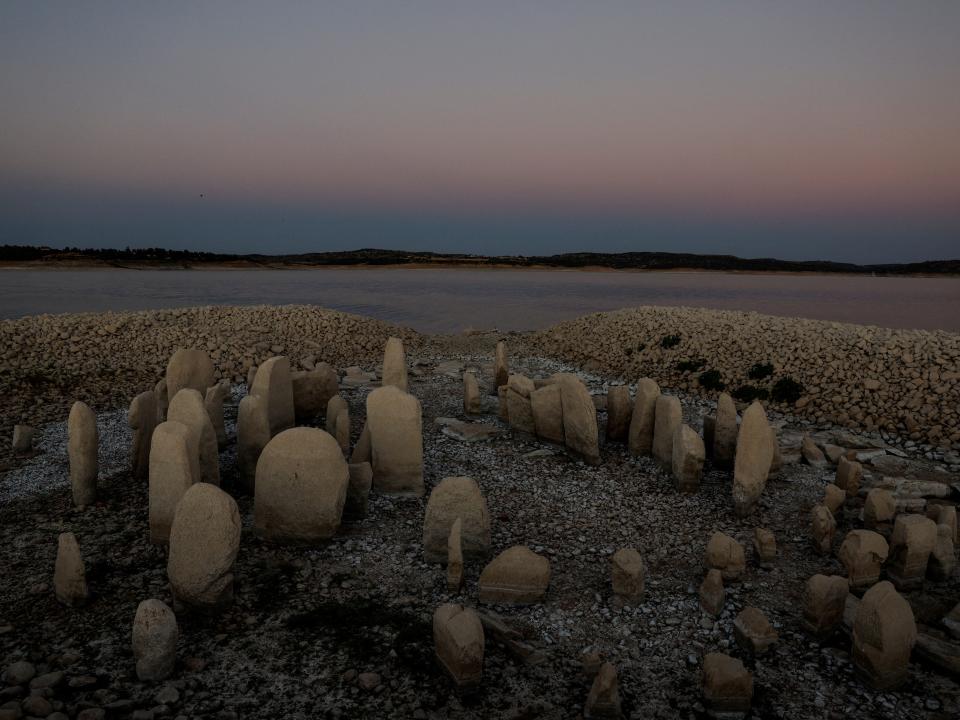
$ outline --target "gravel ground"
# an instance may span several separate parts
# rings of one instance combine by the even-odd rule
[[[40,455],[0,477],[0,668],[27,657],[42,672],[64,673],[49,693],[54,708],[74,717],[83,708],[104,708],[110,717],[255,718],[564,718],[580,716],[590,683],[580,660],[583,653],[597,653],[616,664],[626,718],[704,717],[698,684],[702,655],[718,649],[742,658],[755,676],[754,717],[946,718],[960,715],[960,690],[954,681],[914,663],[907,683],[896,692],[874,693],[853,676],[849,641],[841,633],[821,647],[800,629],[799,606],[804,582],[813,573],[843,573],[837,560],[813,554],[808,537],[810,507],[818,501],[833,472],[791,463],[767,488],[757,514],[743,521],[733,516],[729,474],[707,467],[700,493],[682,496],[649,458],[632,458],[620,444],[603,447],[601,466],[589,467],[559,451],[526,459],[525,454],[548,446],[510,431],[493,414],[482,420],[503,427],[503,435],[487,443],[467,444],[442,434],[435,417],[462,417],[460,379],[429,371],[411,378],[411,390],[424,404],[425,481],[428,491],[447,475],[469,475],[477,480],[490,507],[494,553],[521,542],[550,558],[553,574],[545,603],[528,608],[491,608],[525,636],[540,662],[522,662],[488,635],[483,684],[477,692],[461,696],[443,676],[432,657],[431,613],[440,603],[454,601],[476,606],[480,563],[467,563],[462,593],[448,593],[442,567],[424,562],[421,539],[425,501],[372,496],[368,518],[345,525],[329,544],[311,549],[264,544],[251,533],[252,497],[237,496],[245,527],[236,569],[237,589],[234,605],[217,616],[181,614],[177,669],[170,680],[154,686],[136,680],[129,633],[137,604],[150,596],[173,602],[166,582],[165,550],[148,544],[147,487],[124,472],[129,435],[123,412],[101,413],[101,500],[83,512],[70,506],[63,424],[44,428]],[[700,614],[696,591],[702,579],[704,547],[715,529],[729,533],[748,548],[748,570],[742,582],[728,585],[725,612],[716,622]],[[93,600],[75,611],[57,604],[50,586],[58,532],[74,531],[84,553]],[[646,595],[641,606],[620,608],[610,589],[609,556],[625,545],[641,550],[647,565]],[[732,618],[748,604],[762,609],[780,633],[780,641],[761,659],[746,658],[733,641]],[[934,624],[960,597],[958,577],[908,595],[919,621]],[[779,554],[774,570],[761,570],[749,561],[753,527],[762,525],[776,532]],[[683,394],[684,419],[695,428],[712,405],[707,399]],[[514,367],[534,377],[569,368],[551,360],[531,359]],[[345,390],[357,440],[367,388]],[[224,485],[230,489],[236,477],[235,456],[230,448],[221,455]],[[786,433],[815,429],[808,421],[773,415]],[[456,354],[457,359],[489,371],[490,355]],[[841,521],[837,539],[857,524],[855,500]],[[358,684],[358,673],[378,673],[379,682],[369,691]],[[237,387],[226,413],[231,428],[243,387]],[[0,690],[0,706],[26,691],[14,687]],[[603,379],[581,373],[595,394],[604,393]],[[450,357],[417,357],[432,364]]]

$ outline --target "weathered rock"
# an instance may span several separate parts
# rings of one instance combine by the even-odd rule
[[[644,591],[645,568],[642,556],[635,548],[622,548],[611,557],[611,573],[613,592],[627,603],[637,603],[642,600]]]
[[[199,349],[178,349],[169,359],[166,370],[165,382],[168,398],[173,399],[181,389],[192,389],[202,394],[205,393],[206,389],[214,384],[215,369],[211,360],[205,352]]]
[[[598,464],[600,460],[599,453],[599,440],[596,410],[587,388],[577,376],[569,373],[558,373],[554,377],[561,389],[561,401],[565,446],[590,464]]]
[[[621,708],[621,702],[618,689],[618,680],[616,668],[610,662],[605,662],[601,666],[593,681],[584,709],[584,717],[588,720],[597,718],[608,719],[617,719],[622,717]]]
[[[85,573],[85,567],[77,539],[71,531],[59,535],[53,583],[56,597],[59,602],[69,607],[78,607],[85,604],[89,596]]]
[[[458,516],[451,527],[447,542],[446,560],[447,564],[447,587],[449,592],[459,592],[462,585],[464,568],[462,534],[462,519]]]
[[[847,496],[844,490],[833,484],[827,484],[825,488],[824,496],[821,504],[825,506],[836,516],[842,508]]]
[[[372,454],[369,425],[365,422],[350,458],[350,463],[355,464],[363,462],[372,463]]]
[[[349,468],[336,441],[327,433],[316,428],[299,427],[287,430],[274,437],[264,449],[257,464],[254,513],[254,528],[258,535],[273,541],[312,543],[332,537],[340,526],[349,483]]]
[[[392,385],[405,392],[408,388],[407,368],[402,340],[395,337],[389,337],[386,343],[384,354],[382,381],[383,386]]]
[[[494,387],[498,388],[502,386],[507,385],[509,376],[509,365],[507,351],[507,347],[504,341],[498,341],[495,351],[494,380]]]
[[[898,589],[914,588],[921,585],[926,574],[929,557],[937,540],[937,526],[932,520],[920,515],[908,515],[900,514],[896,518],[890,544],[890,555],[887,567],[887,574],[889,578]]]
[[[714,568],[720,570],[724,580],[731,581],[738,580],[745,570],[745,554],[742,545],[731,537],[721,532],[716,532],[711,536],[706,549],[706,564],[708,568]]]
[[[375,488],[380,492],[388,494],[405,494],[421,496],[424,492],[423,473],[423,451],[421,405],[418,399],[389,384],[373,391],[367,397],[367,422],[370,432],[370,439]]]
[[[97,492],[98,460],[99,438],[96,417],[91,409],[84,402],[78,401],[72,405],[68,420],[68,452],[73,502],[78,508],[95,503]]]
[[[725,600],[725,591],[721,571],[715,568],[711,568],[707,573],[699,589],[699,600],[701,609],[705,612],[715,617],[721,615]]]
[[[461,519],[463,554],[468,558],[484,558],[490,551],[490,518],[486,502],[475,480],[468,477],[449,477],[443,479],[432,491],[427,503],[423,529],[423,543],[425,556],[428,562],[447,562],[447,542],[451,528],[457,519]]]
[[[951,505],[940,505],[935,521],[940,525],[945,525],[951,529],[951,539],[955,546],[958,542],[958,524],[956,507]]]
[[[704,657],[701,682],[704,701],[709,713],[715,717],[726,718],[744,717],[750,710],[753,694],[753,679],[740,660],[721,653],[709,653]]]
[[[633,408],[633,404],[628,386],[623,385],[610,387],[607,396],[607,417],[606,436],[609,441],[625,442],[628,438]]]
[[[224,402],[230,395],[230,385],[228,381],[223,380],[207,389],[204,398],[205,409],[213,427],[219,450],[225,448],[228,443],[224,418]]]
[[[712,460],[713,456],[713,447],[715,442],[716,428],[716,419],[715,415],[707,415],[703,417],[702,433],[705,449],[705,453],[707,458]]]
[[[158,425],[166,420],[166,416],[169,403],[169,395],[165,378],[156,383],[154,390],[156,398],[157,408],[157,415],[156,424]]]
[[[445,418],[439,417],[434,420],[435,424],[441,426],[441,432],[445,435],[466,443],[472,443],[488,441],[494,437],[500,435],[502,431],[500,427],[492,424],[460,421],[454,418]]]
[[[684,423],[676,427],[672,443],[672,471],[675,487],[682,492],[695,492],[699,490],[705,456],[705,450],[703,441],[695,431]]]
[[[483,626],[475,610],[455,604],[443,604],[435,611],[433,619],[433,632],[436,656],[441,665],[459,687],[468,687],[477,685],[481,682],[485,642]]]
[[[339,382],[336,370],[326,362],[317,363],[313,370],[291,372],[291,379],[294,407],[295,422],[307,422],[314,419],[325,410],[330,399],[339,392]]]
[[[481,603],[518,604],[530,604],[539,602],[543,599],[550,581],[551,571],[549,559],[535,553],[525,546],[517,545],[502,552],[483,569],[479,581],[479,598]]]
[[[734,469],[733,494],[735,512],[740,517],[744,517],[753,511],[765,487],[773,456],[773,448],[770,439],[770,430],[766,415],[761,404],[755,401],[744,411],[738,435]]]
[[[778,634],[769,622],[764,613],[754,607],[747,607],[737,615],[734,621],[734,635],[741,648],[756,655],[765,653],[770,646],[778,640]]]
[[[862,466],[859,462],[849,460],[845,457],[841,457],[838,461],[835,482],[837,486],[844,490],[848,498],[856,497],[859,491],[863,473]]]
[[[809,435],[804,435],[801,444],[801,454],[806,463],[817,468],[822,468],[827,466],[828,462],[824,454],[816,445]]]
[[[643,378],[638,381],[629,431],[628,446],[630,452],[635,455],[648,455],[652,453],[655,426],[656,403],[660,395],[660,389],[657,383],[649,378]]]
[[[167,573],[176,600],[186,605],[204,609],[213,609],[230,602],[233,596],[233,566],[239,549],[241,522],[237,504],[230,496],[212,484],[200,482],[191,486],[177,505],[170,533]]]
[[[373,472],[369,462],[348,464],[349,476],[349,482],[343,510],[343,519],[358,520],[367,516],[369,494],[372,487]]]
[[[561,400],[561,387],[555,383],[537,389],[530,394],[530,402],[536,435],[541,438],[550,442],[564,444],[563,414]]]
[[[766,569],[772,569],[775,565],[777,553],[776,539],[774,533],[767,529],[761,528],[755,528],[753,535],[753,546],[754,556],[759,567]]]
[[[32,451],[33,440],[35,435],[35,429],[31,426],[24,424],[15,424],[13,434],[11,448],[15,455],[25,455]]]
[[[947,525],[941,524],[936,526],[937,534],[936,540],[930,554],[927,566],[927,576],[934,580],[943,581],[951,579],[956,563],[956,557],[953,539],[953,530]]]
[[[830,637],[842,624],[848,588],[848,579],[841,576],[829,576],[818,574],[811,577],[806,584],[803,599],[803,624],[807,631],[819,640],[823,641]]]
[[[143,682],[158,682],[170,676],[174,670],[179,633],[176,618],[172,610],[162,601],[155,599],[143,600],[138,606],[132,629],[132,647],[138,678]]]
[[[509,390],[508,386],[505,384],[497,387],[498,403],[498,417],[505,422],[509,422],[508,390]]]
[[[951,676],[955,679],[960,678],[960,643],[952,642],[925,632],[918,632],[917,639],[913,652],[915,657],[926,663],[935,667],[942,672]]]
[[[191,450],[190,441],[191,437],[190,430],[181,422],[167,421],[157,426],[153,435],[149,467],[149,514],[150,542],[160,544],[167,543],[176,507],[185,492],[196,482],[200,481],[199,457]]]
[[[198,391],[187,388],[179,392],[171,399],[168,411],[168,420],[178,422],[186,426],[190,434],[189,446],[191,452],[197,451],[201,481],[220,486],[219,453],[215,431],[206,410],[202,396]]]
[[[463,404],[465,415],[482,414],[482,402],[478,380],[473,372],[465,372],[463,375]]]
[[[779,476],[779,473],[783,465],[783,458],[778,434],[776,428],[770,427],[771,442],[773,453],[770,468],[768,472],[768,480]]]
[[[137,479],[146,479],[149,473],[150,451],[151,441],[157,418],[156,396],[154,391],[146,391],[136,396],[131,402],[128,412],[128,426],[132,429],[131,466],[132,476]]]
[[[271,437],[294,426],[295,420],[293,389],[289,359],[284,356],[274,356],[263,362],[258,368],[249,394],[261,397],[264,401],[271,434]]]
[[[669,470],[672,464],[672,450],[674,434],[682,422],[682,409],[679,399],[674,396],[662,395],[656,399],[652,454],[663,468]]]
[[[811,537],[814,548],[819,554],[830,554],[836,530],[836,520],[830,508],[824,505],[816,505],[811,512]]]
[[[865,589],[876,583],[879,579],[882,565],[887,559],[889,552],[888,544],[882,535],[874,531],[860,529],[850,531],[846,536],[837,554],[846,569],[851,589]]]
[[[266,402],[261,396],[247,395],[239,402],[237,425],[237,456],[240,486],[249,493],[254,490],[257,463],[263,449],[271,439],[271,434]]]
[[[879,488],[873,488],[868,492],[863,509],[863,521],[866,529],[876,529],[879,525],[891,522],[896,514],[896,500],[889,491]]]
[[[852,658],[856,669],[873,688],[880,690],[889,690],[901,684],[907,678],[909,658],[917,637],[917,630],[912,610],[906,600],[897,592],[892,583],[885,581],[876,584],[866,592],[856,611],[853,628]]]
[[[728,470],[733,468],[737,446],[738,434],[738,417],[735,405],[730,395],[724,392],[718,396],[713,445],[713,463],[719,468]]]
[[[507,401],[509,421],[512,428],[518,431],[535,434],[535,425],[530,396],[534,389],[533,381],[521,375],[511,375],[508,382]]]

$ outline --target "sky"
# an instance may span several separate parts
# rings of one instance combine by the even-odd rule
[[[960,257],[960,3],[953,0],[815,0],[550,1],[222,2],[78,2],[0,1],[0,243],[93,247],[158,246],[232,252],[313,252],[368,247],[490,254],[545,254],[580,251],[666,251],[863,262],[896,262]]]

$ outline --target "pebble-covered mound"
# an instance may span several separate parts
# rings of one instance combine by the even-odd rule
[[[632,380],[648,375],[662,385],[713,395],[723,388],[742,401],[758,397],[780,409],[799,414],[819,423],[834,422],[848,427],[886,431],[943,448],[960,448],[960,335],[939,331],[912,331],[737,312],[687,308],[643,307],[589,315],[537,332],[528,339],[527,352],[557,357],[587,369]]]
[[[9,438],[15,423],[39,424],[64,418],[74,400],[83,400],[96,410],[128,406],[131,397],[152,387],[163,376],[168,358],[179,348],[196,347],[205,350],[216,366],[217,376],[236,382],[245,381],[248,368],[273,355],[288,355],[295,368],[309,369],[316,359],[342,366],[379,359],[388,336],[400,337],[407,347],[417,348],[421,341],[416,332],[374,319],[311,306],[264,306],[242,307],[211,306],[207,307],[128,313],[96,313],[43,315],[0,321],[0,437]],[[9,443],[4,441],[1,453],[7,453]]]

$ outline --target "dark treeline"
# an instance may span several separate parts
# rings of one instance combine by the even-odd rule
[[[184,267],[217,263],[286,266],[400,265],[404,264],[435,265],[581,268],[586,267],[601,267],[614,269],[655,270],[685,269],[715,271],[794,272],[874,274],[960,274],[960,260],[929,261],[916,263],[864,265],[826,261],[791,261],[768,258],[741,258],[731,255],[704,255],[685,253],[647,252],[609,253],[572,253],[544,256],[493,256],[373,249],[282,255],[247,254],[243,255],[157,248],[94,249],[69,247],[61,249],[33,246],[1,245],[0,262],[88,262],[118,265],[176,265]]]

